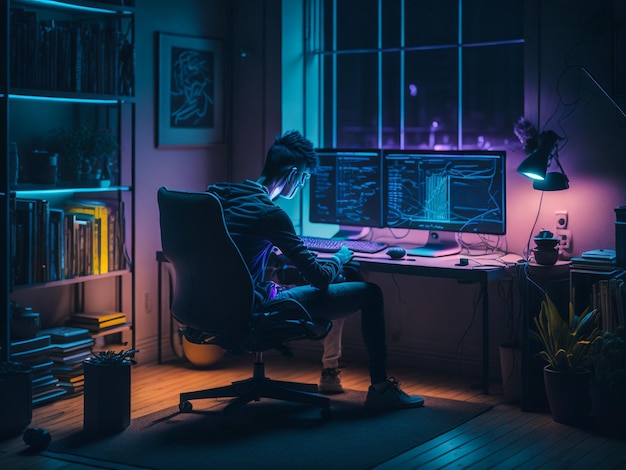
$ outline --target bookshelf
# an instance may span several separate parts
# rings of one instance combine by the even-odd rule
[[[0,276],[4,288],[0,296],[0,361],[11,360],[11,303],[27,307],[30,299],[42,299],[37,307],[43,327],[61,326],[71,313],[94,309],[124,311],[128,320],[123,324],[91,335],[95,339],[134,344],[134,276],[133,272],[135,121],[134,78],[134,0],[62,0],[58,1],[0,0],[0,21],[7,32],[1,39],[0,60],[5,65],[0,76],[0,113],[4,118],[0,127],[0,142],[7,157],[0,166],[0,243],[3,261]],[[49,306],[64,310],[66,318],[46,309],[47,296],[52,291],[65,302]],[[92,302],[94,292],[101,294]]]

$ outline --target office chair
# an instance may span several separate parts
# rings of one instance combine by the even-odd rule
[[[326,320],[313,320],[300,303],[289,299],[270,301],[260,313],[253,311],[253,282],[246,264],[227,229],[219,199],[210,193],[174,191],[163,187],[158,190],[162,252],[174,268],[175,282],[171,309],[173,317],[185,327],[184,335],[190,342],[219,345],[230,355],[255,353],[252,377],[226,386],[198,391],[181,393],[179,407],[181,413],[193,410],[190,400],[226,397],[233,397],[224,409],[227,414],[252,401],[268,398],[302,403],[322,407],[322,417],[329,416],[330,402],[328,397],[317,394],[317,385],[272,380],[265,376],[262,351],[276,349],[282,352],[288,351],[288,342],[296,340],[319,340],[325,338],[333,324]]]

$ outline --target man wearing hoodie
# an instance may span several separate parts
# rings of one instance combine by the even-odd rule
[[[387,376],[386,361],[386,340],[383,295],[378,285],[360,281],[333,283],[345,263],[351,260],[353,253],[345,246],[323,262],[318,261],[316,255],[307,249],[295,231],[294,225],[287,213],[273,202],[280,196],[290,200],[317,169],[319,162],[311,142],[296,131],[289,131],[277,137],[267,153],[265,164],[261,175],[257,181],[247,180],[240,183],[217,183],[209,186],[207,190],[219,197],[223,207],[226,225],[248,266],[255,286],[255,305],[260,305],[272,298],[291,298],[300,302],[312,316],[334,321],[361,310],[361,329],[369,360],[369,373],[371,382],[364,405],[373,408],[406,408],[423,406],[424,401],[421,397],[408,395],[403,391],[395,378]],[[266,268],[271,254],[275,247],[279,249],[311,284],[278,291],[275,284],[265,281]]]

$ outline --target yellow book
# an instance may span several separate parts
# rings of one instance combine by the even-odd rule
[[[97,226],[94,230],[93,237],[93,252],[94,274],[103,274],[109,272],[109,264],[108,260],[109,248],[109,236],[108,232],[109,218],[109,209],[106,205],[97,203],[82,203],[79,201],[69,205],[66,209],[67,212],[77,213],[82,214],[93,215]]]
[[[126,321],[126,315],[122,312],[116,312],[109,311],[105,312],[89,312],[71,313],[71,320],[79,320],[83,322],[89,322],[95,324],[99,324],[109,322],[116,320],[121,320],[120,324]]]

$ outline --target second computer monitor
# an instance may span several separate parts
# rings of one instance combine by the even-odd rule
[[[505,176],[505,151],[480,151],[476,150],[456,151],[383,150],[384,191],[383,212],[385,226],[392,228],[404,228],[430,231],[433,245],[436,250],[437,237],[452,239],[447,234],[462,232],[503,235],[506,229]]]
[[[320,161],[318,172],[311,177],[310,186],[309,220],[314,223],[337,224],[341,226],[366,227],[380,227],[382,223],[381,191],[382,183],[382,170],[380,150],[346,149],[315,149]]]

